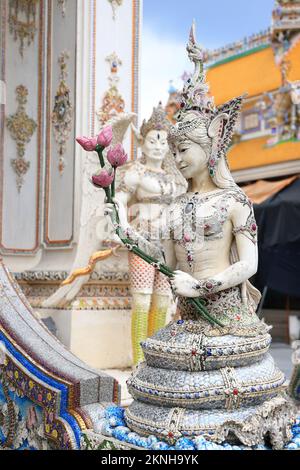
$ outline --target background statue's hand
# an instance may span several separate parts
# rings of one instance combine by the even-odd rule
[[[199,285],[196,279],[187,273],[178,270],[174,272],[174,276],[171,282],[172,287],[176,295],[184,297],[196,298],[199,297],[199,289],[196,287]]]

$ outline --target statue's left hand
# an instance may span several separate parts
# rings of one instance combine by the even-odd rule
[[[109,203],[105,201],[104,208],[104,215],[108,215],[111,220],[114,226],[115,222],[116,224],[115,215],[116,211],[118,212],[119,220],[119,224],[123,230],[126,230],[129,226],[126,212],[126,208],[125,208],[123,203],[116,198],[114,198],[113,201],[115,203]]]
[[[174,272],[174,276],[171,280],[171,284],[174,291],[176,295],[184,297],[196,298],[199,297],[199,287],[198,289],[199,284],[196,279],[187,273],[182,271],[178,270]]]

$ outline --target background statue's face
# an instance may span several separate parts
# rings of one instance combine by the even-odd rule
[[[206,153],[200,145],[190,140],[186,139],[186,140],[179,142],[175,147],[175,154],[176,164],[178,168],[184,177],[187,180],[192,178],[206,169],[207,169],[207,161],[208,159]]]
[[[169,149],[167,139],[167,132],[165,131],[152,130],[147,133],[146,137],[142,146],[142,151],[146,158],[158,161],[162,161],[165,157]]]

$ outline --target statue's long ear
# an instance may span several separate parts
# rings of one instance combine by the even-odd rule
[[[143,145],[144,140],[142,136],[139,131],[133,123],[131,123],[131,127],[135,137],[135,139],[138,145],[141,146]]]
[[[220,130],[228,120],[229,118],[228,114],[224,113],[221,113],[213,119],[209,127],[208,132],[208,136],[213,139],[214,139],[217,137]]]

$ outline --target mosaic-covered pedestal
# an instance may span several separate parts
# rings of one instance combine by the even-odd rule
[[[145,359],[128,381],[129,390],[134,399],[125,415],[128,427],[143,436],[154,435],[171,443],[182,437],[204,436],[205,438],[218,443],[225,440],[251,446],[268,442],[276,449],[282,448],[291,439],[291,429],[296,413],[293,402],[286,394],[285,376],[277,367],[268,351],[271,341],[270,334],[266,331],[251,337],[230,335],[216,336],[208,336],[203,332],[196,330],[200,328],[198,322],[191,320],[181,320],[170,324],[142,343]]]

